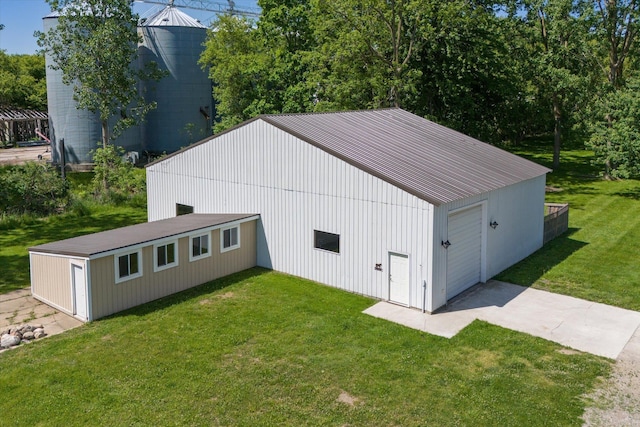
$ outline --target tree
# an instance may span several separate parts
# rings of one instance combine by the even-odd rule
[[[640,96],[640,78],[635,76],[627,80],[627,84],[623,87],[616,90],[611,90],[603,96],[596,104],[594,117],[601,118],[590,123],[591,137],[586,145],[595,151],[595,163],[607,165],[605,172],[605,178],[635,178],[640,177]]]
[[[251,21],[238,17],[226,15],[219,17],[211,26],[215,29],[209,32],[205,45],[205,49],[200,59],[201,65],[209,67],[209,75],[214,83],[213,93],[216,104],[217,123],[214,127],[214,131],[221,131],[261,113],[272,112],[273,108],[270,99],[264,91],[264,87],[272,61],[266,53],[266,49]]]
[[[626,87],[627,63],[638,60],[637,37],[640,26],[640,0],[598,0],[593,3],[591,15],[594,39],[599,41],[600,55],[604,59],[602,68],[606,78],[601,90],[601,94],[592,111],[597,115],[591,118],[594,124],[591,128],[593,132],[588,144],[596,153],[596,162],[603,162],[605,179],[624,177],[633,173],[634,168],[630,162],[638,161],[633,150],[635,144],[633,132],[630,132],[630,121],[623,116],[630,113],[629,119],[633,120],[633,104],[629,98],[629,93]],[[601,129],[605,122],[608,130]]]
[[[95,165],[94,169],[93,184],[94,195],[103,199],[116,202],[120,200],[125,200],[137,195],[145,195],[146,187],[144,175],[137,174],[133,164],[123,159],[125,153],[123,147],[116,147],[112,144],[106,147],[97,148],[93,154],[94,161]]]
[[[211,26],[215,29],[209,32],[200,63],[209,68],[210,77],[214,82],[214,96],[218,122],[215,126],[215,131],[220,131],[259,114],[309,111],[313,106],[314,89],[308,78],[306,55],[315,46],[309,23],[309,3],[305,0],[289,0],[285,1],[261,0],[262,17],[258,23],[235,16],[220,16]]]
[[[424,42],[418,55],[419,61],[413,65],[421,70],[422,77],[419,83],[419,96],[411,111],[488,142],[499,142],[520,138],[530,119],[530,99],[524,72],[525,44],[519,35],[516,21],[496,15],[492,4],[457,0],[446,2],[436,2],[424,15],[422,21]]]
[[[141,121],[154,104],[147,104],[138,89],[138,81],[152,79],[158,80],[162,75],[154,64],[142,70],[133,65],[137,59],[140,37],[137,32],[138,17],[131,12],[131,0],[47,0],[53,10],[59,13],[58,25],[47,33],[38,33],[39,43],[51,56],[53,61],[51,67],[62,71],[63,83],[74,86],[74,98],[78,109],[86,109],[99,115],[102,129],[102,143],[105,148],[111,139],[115,139],[121,131]],[[109,121],[115,118],[113,129],[109,129]]]
[[[0,50],[0,105],[7,106],[13,108],[21,108],[41,110],[45,110],[47,106],[46,91],[45,64],[44,55],[8,55]]]
[[[320,47],[312,56],[313,80],[317,83],[316,94],[317,109],[369,108],[374,107],[406,107],[417,92],[417,83],[422,73],[418,68],[412,67],[412,63],[419,51],[424,39],[420,32],[422,9],[429,6],[426,1],[414,0],[342,0],[338,1],[317,0],[313,1],[315,33]]]
[[[536,87],[540,103],[549,105],[553,121],[554,148],[553,155],[553,168],[560,166],[560,154],[563,136],[570,127],[577,111],[583,106],[593,73],[589,71],[597,65],[590,60],[591,56],[588,50],[588,26],[576,2],[572,0],[533,0],[524,3],[527,14],[526,18],[532,27],[533,54],[530,59],[532,73],[531,77]]]

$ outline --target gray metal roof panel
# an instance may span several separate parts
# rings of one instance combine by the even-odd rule
[[[207,28],[195,19],[173,6],[168,6],[155,14],[151,16],[140,23],[140,26],[149,26],[147,27],[156,26],[186,27],[199,28]]]
[[[189,214],[162,220],[138,224],[121,228],[90,234],[36,246],[29,248],[29,252],[36,252],[83,257],[87,257],[114,250],[145,243],[198,230],[221,225],[254,216],[257,214]]]
[[[546,174],[549,169],[513,154],[400,109],[385,109],[328,113],[268,115],[260,116],[261,119],[322,149],[355,166],[435,205],[439,205],[497,189]]]

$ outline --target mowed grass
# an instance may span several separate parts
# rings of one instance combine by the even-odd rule
[[[0,411],[11,424],[28,426],[199,425],[269,426],[274,425],[375,425],[578,426],[585,403],[581,398],[610,367],[606,360],[586,354],[565,354],[559,345],[477,321],[450,340],[426,334],[360,313],[375,301],[287,275],[255,268],[19,348],[0,354]],[[33,409],[19,409],[28,401]]]
[[[134,224],[147,221],[146,205],[140,203],[106,204],[95,203],[87,199],[75,203],[67,213],[41,218],[26,216],[18,218],[10,218],[0,223],[0,294],[30,286],[28,248],[36,245]],[[92,176],[87,173],[77,173],[69,175],[73,191],[82,191]]]
[[[569,217],[569,231],[523,261],[500,274],[496,279],[551,291],[634,310],[640,310],[640,180],[605,181],[598,176],[598,169],[591,166],[592,152],[585,150],[568,150],[562,152],[560,168],[547,176],[547,185],[555,188],[553,192],[547,193],[547,202],[568,202],[570,206]],[[547,166],[551,166],[551,146],[531,144],[515,152]]]

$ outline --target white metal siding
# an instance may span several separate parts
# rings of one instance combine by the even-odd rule
[[[422,283],[429,280],[429,250],[432,239],[429,223],[433,210],[433,206],[261,120],[257,120],[208,142],[192,148],[147,168],[149,221],[175,216],[175,203],[193,205],[196,213],[225,213],[254,212],[262,215],[258,230],[258,264],[354,292],[384,299],[388,299],[388,252],[408,253],[412,259],[411,270],[410,306],[422,308],[424,298]],[[314,249],[313,230],[340,234],[340,254]],[[377,263],[382,263],[383,272],[374,270]]]
[[[526,257],[541,247],[543,242],[545,176],[541,176],[497,190],[437,207],[434,210],[433,256],[432,281],[433,285],[431,302],[433,310],[446,304],[446,287],[447,251],[440,246],[441,240],[447,240],[447,226],[448,216],[451,211],[482,202],[486,203],[486,213],[483,217],[483,255],[481,281],[485,281]],[[500,225],[495,229],[489,227],[489,222],[494,220]]]

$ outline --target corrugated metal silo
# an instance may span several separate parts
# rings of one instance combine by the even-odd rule
[[[170,5],[142,22],[139,29],[143,38],[143,43],[139,52],[142,65],[155,60],[160,69],[168,71],[168,75],[158,82],[146,82],[145,87],[145,96],[148,101],[157,101],[157,108],[149,113],[143,131],[144,149],[152,153],[173,152],[211,134],[213,111],[212,86],[207,74],[198,63],[206,36],[206,28],[196,20]]]
[[[92,163],[91,151],[98,148],[98,144],[102,139],[102,134],[99,116],[86,110],[79,110],[73,98],[73,87],[62,82],[62,70],[55,70],[50,67],[54,62],[48,53],[45,58],[46,62],[46,74],[50,135],[52,143],[52,162],[58,165],[61,161],[61,140],[64,139],[65,159],[66,163],[79,165]],[[142,147],[140,132],[140,127],[134,127],[124,132],[113,144],[123,146],[126,151],[140,151]],[[54,12],[43,18],[43,27],[45,33],[57,26],[59,14]]]
[[[101,129],[98,116],[86,110],[76,110],[76,103],[73,99],[73,87],[62,83],[62,71],[52,69],[53,60],[48,53],[45,57],[46,65],[46,75],[49,121],[50,125],[50,136],[52,143],[52,161],[57,164],[61,162],[60,142],[63,138],[65,142],[65,152],[66,162],[79,164],[91,162],[90,151],[96,148],[97,142],[101,140]],[[55,12],[43,17],[44,32],[46,33],[57,26],[59,14]]]

